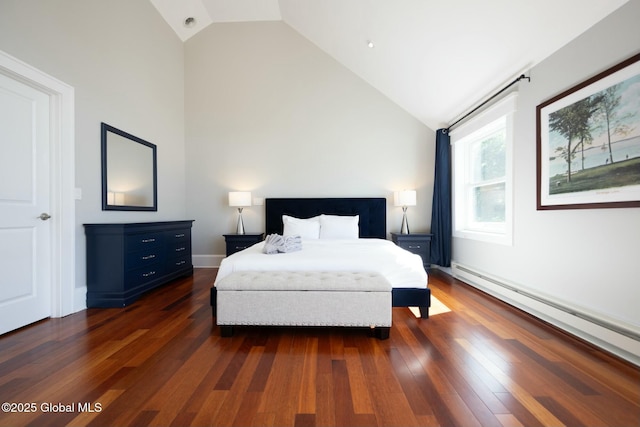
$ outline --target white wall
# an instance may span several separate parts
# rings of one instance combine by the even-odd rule
[[[82,191],[82,200],[76,201],[76,253],[66,255],[76,257],[76,287],[81,289],[86,285],[84,223],[101,222],[125,222],[185,219],[184,98],[184,76],[183,45],[148,0],[1,0],[0,5],[0,49],[74,87],[75,91],[75,183]],[[102,212],[101,205],[100,122],[104,122],[158,145],[158,212]]]
[[[401,208],[393,208],[392,191],[408,188],[418,189],[418,206],[409,209],[409,220],[413,231],[428,230],[430,222],[434,159],[434,132],[418,121],[281,21],[245,23],[213,24],[185,43],[185,103],[187,158],[187,216],[195,218],[193,250],[196,255],[214,265],[225,252],[222,234],[234,232],[237,213],[227,205],[227,192],[231,190],[253,191],[254,197],[327,197],[336,196],[389,197],[388,232],[400,230]],[[264,232],[264,206],[254,206],[244,210],[245,230]]]
[[[503,246],[456,238],[453,243],[453,261],[486,273],[517,288],[537,294],[575,308],[580,311],[640,333],[640,312],[637,305],[640,300],[640,280],[638,274],[640,231],[640,212],[639,208],[536,211],[536,106],[559,93],[639,52],[640,30],[640,1],[633,0],[531,70],[531,83],[519,83],[518,109],[515,120],[514,166],[514,246]],[[601,332],[587,324],[583,332],[595,342],[604,341],[638,355],[638,344],[621,337],[601,337]]]

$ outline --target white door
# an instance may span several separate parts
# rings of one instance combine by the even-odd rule
[[[51,224],[46,218],[50,212],[49,159],[50,118],[49,107],[49,95],[0,73],[0,334],[10,331],[50,316],[51,312]]]

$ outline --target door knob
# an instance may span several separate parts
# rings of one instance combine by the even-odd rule
[[[45,221],[51,218],[51,216],[49,214],[45,213],[41,213],[38,218],[44,221]]]

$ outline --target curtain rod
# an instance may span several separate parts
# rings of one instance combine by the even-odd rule
[[[522,74],[514,80],[499,91],[494,94],[489,98],[460,118],[446,128],[446,133],[449,133],[452,127],[459,123],[471,115],[506,90],[521,80],[526,79],[530,82],[531,79],[523,74]]]

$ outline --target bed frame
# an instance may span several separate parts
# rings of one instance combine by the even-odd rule
[[[266,234],[282,234],[283,230],[282,214],[302,218],[309,218],[320,214],[341,215],[359,215],[359,238],[387,238],[386,225],[386,198],[267,198],[265,202],[265,226]],[[392,307],[419,307],[421,318],[428,318],[431,299],[430,288],[394,288],[392,292]]]

